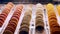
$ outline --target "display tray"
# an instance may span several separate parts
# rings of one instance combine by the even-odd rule
[[[23,18],[24,16],[24,14],[26,11],[27,6],[31,5],[32,7],[32,17],[30,23],[29,30],[29,34],[35,34],[35,27],[36,27],[35,23],[36,11],[36,5],[34,4],[23,4],[23,9],[21,15],[19,19],[18,24],[14,33],[15,34],[19,34],[19,30],[21,26],[20,26]],[[43,15],[44,25],[44,32],[41,34],[50,34],[50,29],[48,21],[47,10],[46,9],[46,5],[42,5],[44,6],[43,13],[44,17]],[[9,22],[9,21],[11,18],[14,12],[15,9],[16,11],[16,5],[17,5],[19,4],[15,4],[13,8],[12,8],[5,21],[2,27],[0,27],[0,34],[2,34],[7,26]],[[54,5],[54,9],[58,20],[59,26],[60,24],[60,22],[59,24],[60,20],[60,17],[57,12],[56,5]],[[6,4],[0,4],[2,5],[0,8],[0,15],[1,13],[1,12],[4,8],[4,6],[2,6]],[[39,34],[38,32],[37,34]]]

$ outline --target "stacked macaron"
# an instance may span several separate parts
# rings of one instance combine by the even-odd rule
[[[13,6],[13,3],[9,2],[5,7],[0,15],[0,26],[1,28],[3,24],[8,15],[10,11]]]
[[[44,25],[43,16],[43,12],[42,8],[43,10],[43,5],[39,4],[37,4],[36,11],[36,25],[35,23],[36,27],[35,28],[36,32],[38,32],[42,33],[44,30]]]
[[[51,34],[60,34],[60,27],[57,21],[56,15],[54,11],[54,7],[53,4],[48,4],[46,7],[48,12],[46,13],[48,13],[48,17],[50,28],[50,30]]]
[[[23,18],[22,22],[20,26],[20,29],[19,34],[29,34],[29,27],[31,18],[32,10],[28,8],[27,8]]]
[[[60,17],[60,5],[59,5],[56,7],[59,15]]]
[[[16,10],[15,10],[13,15],[10,20],[6,28],[3,33],[4,34],[14,34],[16,28],[20,17],[23,7],[22,5],[18,5],[16,8]]]

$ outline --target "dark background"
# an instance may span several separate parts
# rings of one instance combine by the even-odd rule
[[[17,3],[15,4],[20,3],[34,3],[32,4],[36,3],[34,4],[39,3],[45,4],[50,3],[56,4],[60,3],[60,2],[58,2],[51,0],[0,0],[0,4],[4,4],[10,2]]]

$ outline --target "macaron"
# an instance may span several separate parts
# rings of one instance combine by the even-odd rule
[[[6,13],[8,16],[9,11],[7,10],[3,10],[2,13]]]
[[[48,18],[49,20],[53,19],[57,20],[58,19],[54,16]]]
[[[49,24],[53,25],[56,24],[58,25],[57,21],[54,20],[54,21],[51,20]]]
[[[0,18],[3,18],[5,21],[6,17],[4,15],[0,15]]]
[[[18,19],[19,21],[20,16],[16,15],[11,16],[14,17]]]
[[[23,28],[23,30],[21,30],[20,29],[19,34],[29,34],[29,30],[26,30],[26,28]]]
[[[25,13],[25,17],[26,15],[30,16],[29,15],[31,16],[32,12],[30,12],[26,11]]]
[[[42,25],[43,24],[38,24],[38,26],[37,24],[35,28],[36,32],[41,32],[41,34],[44,30],[44,24]]]
[[[35,16],[37,17],[43,17],[43,14],[39,14],[37,15]]]
[[[10,11],[11,8],[7,6],[3,9],[6,10]]]
[[[52,17],[52,16],[56,18],[56,15],[49,15],[48,18]]]
[[[51,33],[52,34],[60,34],[60,29],[56,30],[52,30]]]
[[[43,20],[43,18],[36,18],[36,20]]]
[[[48,5],[47,3],[46,9],[47,7],[47,11],[54,10],[54,5],[50,3]]]
[[[16,13],[12,15],[16,15],[20,16],[20,14],[19,13]]]
[[[44,24],[45,23],[41,20],[37,21],[36,20],[36,25],[40,24]]]
[[[22,21],[21,26],[24,25],[28,25],[29,26],[31,24],[27,23],[23,23]]]
[[[9,5],[5,6],[8,7],[10,9],[14,6]]]
[[[14,13],[15,15],[15,13],[19,13],[20,15],[21,11],[20,9],[20,11],[16,9]]]
[[[16,25],[13,23],[9,23],[8,26],[10,26],[14,28],[16,28]]]
[[[42,14],[43,15],[42,11],[40,12],[39,13],[40,10],[36,12],[36,15],[38,15]]]
[[[4,18],[2,17],[0,17],[0,20],[4,22]]]
[[[23,5],[18,5],[17,4],[16,9],[23,9]]]
[[[29,31],[29,26],[25,25],[22,25],[20,29],[20,30],[24,30]]]
[[[23,19],[23,21],[30,21],[31,20],[31,16],[24,16]],[[28,19],[27,20],[27,18],[28,18]]]
[[[51,28],[51,32],[60,31],[60,27],[58,26],[54,26],[56,27]]]
[[[7,17],[7,14],[5,13],[1,13],[0,15],[5,15],[3,16]]]
[[[13,34],[15,30],[16,29],[11,26],[7,26],[5,30],[10,30]]]
[[[21,12],[22,10],[23,9],[16,8],[16,12],[17,11]]]
[[[29,30],[28,30],[25,28],[24,28],[18,32],[20,33],[18,34],[29,34]]]
[[[15,5],[11,2],[7,3],[12,6],[13,6]]]
[[[17,22],[15,21],[10,20],[9,23],[15,23],[13,24],[17,25]]]
[[[11,20],[14,21],[18,22],[18,19],[16,17],[12,17]]]
[[[56,14],[52,13],[49,14],[48,12],[48,16],[52,15],[56,16]]]
[[[9,30],[6,30],[2,33],[5,34],[12,34],[14,33]]]

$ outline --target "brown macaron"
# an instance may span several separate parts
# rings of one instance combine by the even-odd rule
[[[23,17],[23,21],[28,21],[28,23],[31,19],[31,15],[26,15]]]
[[[39,10],[36,11],[36,14],[43,14],[43,11],[39,9]]]
[[[36,18],[36,21],[41,20],[43,20],[43,18]]]
[[[44,24],[43,20],[36,20],[36,25],[40,24]]]
[[[9,21],[9,23],[14,23],[17,27],[17,22],[15,21]]]
[[[0,20],[4,22],[4,18],[2,17],[0,17]]]
[[[12,22],[13,23],[9,23],[8,26],[10,26],[14,28],[16,28],[16,25]]]
[[[15,30],[16,29],[11,26],[7,26],[5,30],[9,30],[14,33]]]
[[[37,15],[36,18],[43,18],[43,16],[39,15]]]
[[[5,34],[15,34],[9,30],[6,30],[2,33]]]
[[[25,25],[22,25],[20,29],[20,30],[24,30],[24,28],[27,32],[29,29],[29,25],[28,27],[25,23]]]
[[[4,18],[5,21],[6,17],[7,16],[2,15],[0,15],[0,18]]]
[[[29,26],[31,24],[27,23],[23,23],[23,21],[20,26],[25,25]]]
[[[11,16],[14,17],[18,19],[19,21],[20,16],[16,15]]]
[[[51,34],[60,34],[60,29],[56,28],[58,29],[51,30]]]
[[[29,30],[26,28],[21,28],[23,29],[19,30],[19,34],[29,34]]]
[[[12,17],[11,19],[12,21],[16,21],[18,24],[18,19],[16,17]]]
[[[50,26],[55,24],[56,25],[60,25],[56,22],[58,21],[53,21],[51,20],[50,24],[49,22]]]
[[[60,26],[56,26],[52,28],[51,27],[51,32],[60,31]]]
[[[53,16],[48,18],[49,20],[54,19],[57,21],[57,18]]]
[[[5,15],[3,16],[7,17],[7,14],[5,13],[1,13],[1,15]]]

